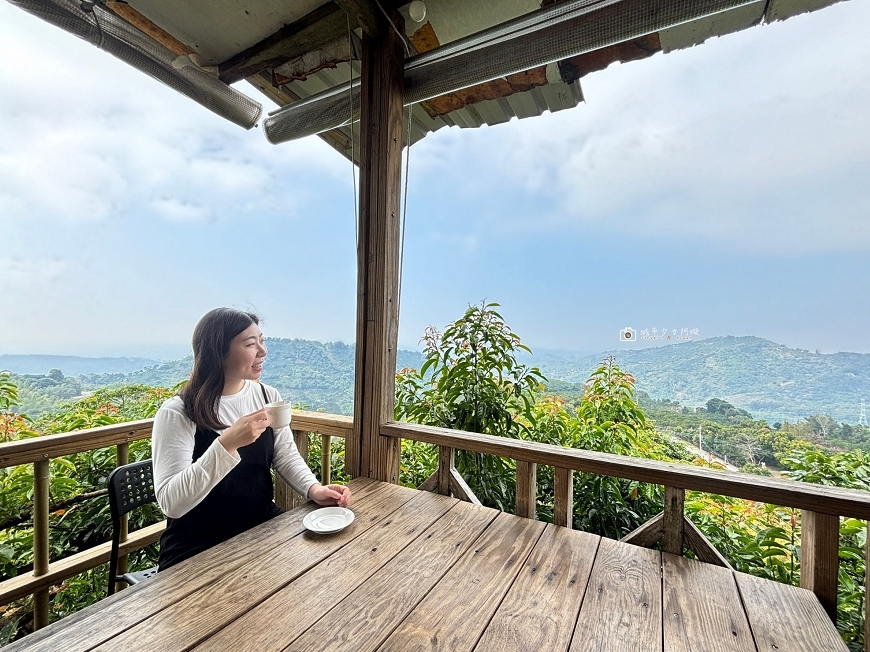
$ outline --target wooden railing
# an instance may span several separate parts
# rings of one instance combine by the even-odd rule
[[[609,454],[413,424],[392,422],[382,425],[380,432],[384,437],[425,442],[439,446],[439,469],[420,487],[476,502],[473,492],[453,466],[455,449],[491,454],[516,460],[517,476],[517,514],[534,519],[538,465],[555,467],[554,523],[571,528],[573,500],[573,471],[630,479],[665,486],[665,512],[626,537],[631,542],[649,546],[660,541],[666,551],[681,554],[685,545],[695,551],[702,560],[712,563],[728,564],[682,513],[685,490],[695,490],[802,509],[801,585],[813,591],[833,619],[836,615],[839,516],[870,520],[870,492],[852,490]],[[152,419],[111,426],[0,444],[0,468],[33,463],[34,467],[34,571],[0,583],[0,605],[34,594],[36,628],[46,625],[48,618],[48,591],[50,587],[109,560],[109,542],[49,564],[48,553],[49,499],[49,463],[52,458],[116,445],[118,465],[127,463],[129,442],[151,438]],[[307,458],[309,433],[322,436],[321,482],[330,482],[331,437],[349,438],[354,434],[351,417],[293,411],[293,434],[300,452]],[[159,523],[131,533],[120,549],[123,556],[157,541],[166,524]],[[276,501],[286,510],[304,501],[279,479],[276,483]]]
[[[730,496],[802,510],[801,565],[801,585],[814,592],[832,620],[836,620],[840,515],[870,521],[870,492],[811,484],[794,481],[562,447],[527,441],[406,423],[391,422],[380,427],[382,436],[430,443],[439,446],[439,470],[420,488],[429,488],[463,497],[464,490],[453,491],[455,472],[452,463],[455,450],[475,451],[516,460],[517,515],[534,518],[537,465],[551,465],[555,470],[554,523],[571,528],[572,504],[572,475],[574,471],[610,476],[665,486],[664,512],[628,535],[624,540],[648,546],[660,542],[665,551],[681,555],[687,545],[704,561],[727,565],[726,561],[683,514],[685,490],[692,490]]]
[[[33,594],[34,598],[34,629],[40,628],[48,624],[49,604],[49,589],[69,578],[108,562],[112,543],[107,542],[53,562],[49,561],[50,460],[72,454],[115,446],[117,465],[128,464],[130,442],[151,438],[153,420],[149,419],[55,435],[50,435],[0,444],[0,468],[34,464],[34,497],[33,502],[34,556],[33,571],[0,583],[0,606]],[[321,434],[324,454],[321,462],[325,484],[329,481],[331,440],[332,436],[345,437],[352,431],[352,418],[306,412],[294,412],[293,421],[295,442],[307,458],[308,432]],[[158,541],[165,527],[165,521],[138,530],[123,537],[120,549],[119,571],[126,572],[127,555]],[[276,484],[276,500],[286,509],[304,501],[279,478]],[[126,517],[122,524],[126,530]]]

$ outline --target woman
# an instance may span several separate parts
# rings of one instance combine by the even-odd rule
[[[198,323],[193,334],[194,367],[190,379],[178,395],[168,400],[156,414],[152,438],[155,491],[158,503],[168,518],[167,527],[161,538],[159,565],[160,571],[282,513],[273,500],[272,467],[300,494],[321,505],[347,506],[352,494],[348,488],[340,485],[321,486],[298,452],[289,426],[273,430],[264,405],[281,399],[276,389],[258,383],[267,351],[256,315],[228,308],[218,308],[207,313]]]

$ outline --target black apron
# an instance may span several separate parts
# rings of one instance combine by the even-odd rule
[[[229,539],[282,513],[281,509],[274,503],[273,482],[271,472],[274,455],[274,432],[271,425],[252,443],[237,450],[241,460],[207,495],[200,503],[180,518],[168,518],[166,529],[160,538],[159,570],[164,570],[200,552]],[[193,456],[195,463],[220,435],[212,430],[197,426]],[[265,388],[261,385],[265,402],[267,402]]]

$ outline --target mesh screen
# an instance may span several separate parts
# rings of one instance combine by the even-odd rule
[[[405,63],[404,105],[417,103],[471,86],[646,35],[673,26],[760,0],[571,0],[553,5],[410,59]],[[349,123],[348,83],[272,112],[263,123],[266,139],[275,144],[322,132]],[[359,117],[359,86],[355,85],[353,92],[354,121]]]
[[[114,14],[99,5],[95,5],[93,14],[83,12],[78,3],[67,0],[7,0],[12,4],[102,49],[204,106],[215,113],[246,129],[255,126],[263,109],[259,103],[192,66],[178,70],[172,67],[175,54]]]

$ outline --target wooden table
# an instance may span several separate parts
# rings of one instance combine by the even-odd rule
[[[301,507],[10,645],[6,650],[83,651],[90,650],[195,651],[427,650],[616,651],[793,651],[822,652],[847,650],[813,593],[729,570],[476,506],[451,498],[364,479],[353,480],[355,522],[339,534],[319,535],[305,531],[301,521],[314,505]]]

